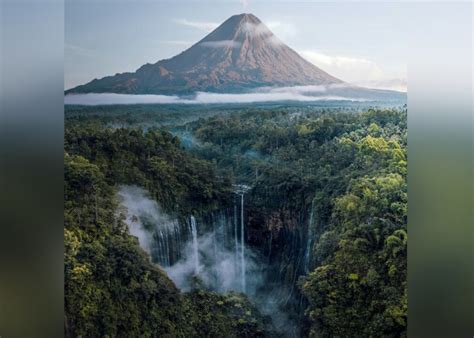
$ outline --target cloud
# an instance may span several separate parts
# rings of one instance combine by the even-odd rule
[[[279,38],[274,35],[272,35],[266,39],[267,42],[277,47],[280,46],[284,45],[284,42],[279,39]]]
[[[288,23],[284,23],[277,21],[268,21],[267,24],[262,23],[256,24],[250,22],[246,22],[243,27],[244,31],[245,31],[252,36],[259,36],[265,39],[269,43],[275,46],[280,46],[285,43],[277,37],[277,35],[285,40],[291,38],[296,34],[296,30],[293,25]]]
[[[284,87],[277,88],[265,87],[259,88],[252,92],[239,94],[223,93],[196,92],[195,97],[185,98],[174,95],[170,96],[166,95],[137,95],[106,93],[98,94],[72,94],[66,95],[64,100],[66,105],[92,105],[133,104],[210,104],[243,103],[270,102],[287,101],[312,102],[319,101],[357,101],[361,102],[368,101],[368,99],[362,98],[345,97],[342,95],[327,93],[328,89],[335,89],[340,88],[340,85],[330,86],[331,87],[315,86],[306,86]]]
[[[268,35],[268,36],[272,35],[272,33],[269,29],[264,23],[256,24],[249,22],[245,22],[243,26],[244,31],[248,32],[251,35],[257,36],[262,35]]]
[[[266,21],[266,24],[269,29],[273,30],[277,29],[282,26],[282,23],[279,21]]]
[[[198,29],[206,32],[210,32],[219,26],[219,23],[211,22],[191,21],[190,21],[186,19],[177,19],[173,22],[189,27],[196,28]]]
[[[357,85],[362,86],[368,88],[382,89],[393,90],[403,92],[407,92],[407,80],[404,78],[396,78],[394,79],[388,79],[368,81],[354,83]]]
[[[331,85],[315,85],[297,86],[275,87],[261,87],[256,89],[257,92],[283,93],[302,94],[311,94],[324,93],[331,89],[337,89],[342,88],[350,86],[346,84],[333,84]]]
[[[309,50],[299,51],[299,54],[309,61],[330,74],[352,84],[368,88],[394,90],[402,92],[407,92],[407,83],[405,77],[395,78],[388,74],[375,62],[367,59],[354,57],[329,55],[316,51]]]
[[[93,93],[89,94],[74,94],[65,96],[65,104],[78,105],[92,105],[129,104],[153,104],[159,103],[166,104],[181,103],[179,97],[175,96],[155,95],[136,95],[118,94],[110,93],[96,94]]]
[[[285,40],[295,37],[297,35],[297,31],[296,27],[292,24],[288,22],[275,21],[269,20],[271,21],[266,21],[266,26],[276,35]]]
[[[240,3],[245,10],[247,8],[249,4],[249,0],[239,0]]]
[[[362,58],[358,58],[343,56],[334,56],[314,51],[299,51],[300,54],[309,61],[332,75],[342,79],[342,80],[353,83],[362,81],[377,80],[383,78],[383,73],[380,67],[373,61]]]
[[[205,92],[198,92],[193,102],[194,103],[208,104],[225,103],[248,103],[263,102],[286,101],[306,101],[304,102],[324,100],[337,99],[339,98],[327,97],[312,97],[297,93],[287,92],[276,92],[256,93],[234,94],[209,93]]]
[[[218,41],[208,41],[200,43],[199,45],[204,47],[217,48],[221,48],[225,47],[230,48],[237,48],[241,46],[241,42],[236,41],[232,40],[222,40]]]

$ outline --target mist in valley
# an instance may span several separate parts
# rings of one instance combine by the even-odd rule
[[[138,104],[164,104],[168,105],[177,104],[191,105],[196,104],[239,104],[265,102],[294,101],[301,102],[334,101],[344,101],[365,102],[377,99],[375,93],[367,92],[366,96],[354,95],[350,92],[345,92],[346,89],[350,91],[352,87],[349,85],[335,85],[329,86],[320,85],[316,86],[272,87],[260,87],[245,93],[226,93],[198,92],[189,96],[145,94],[147,95],[104,93],[70,94],[65,96],[64,100],[66,105],[115,105]],[[396,95],[402,97],[401,93]]]
[[[234,292],[246,294],[262,314],[270,317],[276,330],[290,336],[296,335],[298,328],[284,308],[292,296],[291,292],[276,282],[269,280],[267,260],[252,249],[242,244],[240,210],[235,210],[230,216],[223,212],[215,214],[212,224],[200,222],[191,215],[179,217],[166,214],[146,190],[136,186],[119,186],[118,195],[121,205],[120,211],[123,215],[130,234],[138,238],[140,246],[149,254],[152,261],[163,269],[179,289],[185,292],[198,288],[224,293]],[[197,232],[193,235],[193,221]]]

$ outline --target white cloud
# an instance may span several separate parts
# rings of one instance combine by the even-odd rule
[[[219,23],[211,22],[191,21],[190,21],[186,19],[175,19],[174,22],[182,25],[198,29],[206,32],[210,32],[219,26]]]
[[[265,37],[266,41],[276,46],[279,46],[285,43],[278,38],[281,37],[285,40],[291,38],[296,34],[296,30],[293,25],[287,23],[283,23],[279,21],[269,21],[265,23],[255,24],[250,22],[246,22],[242,28],[251,35],[256,36],[261,36]]]
[[[198,92],[195,98],[188,103],[210,104],[221,103],[247,103],[264,102],[287,101],[300,101],[304,102],[336,100],[365,101],[360,99],[354,99],[337,96],[313,96],[305,95],[293,92],[278,92],[256,93],[234,94],[208,93],[206,92]]]
[[[273,35],[266,39],[266,43],[267,42],[273,45],[278,47],[279,46],[284,45],[284,42],[279,39],[279,38],[274,35]]]
[[[240,3],[245,10],[247,8],[249,4],[249,0],[239,0]]]
[[[282,39],[285,40],[295,37],[297,33],[297,30],[295,26],[289,22],[273,21],[272,22],[271,20],[266,22],[266,26],[276,35]]]
[[[393,79],[389,79],[377,80],[353,83],[355,84],[364,87],[369,88],[382,89],[393,90],[403,92],[407,92],[407,80],[404,78],[397,78]]]
[[[223,47],[232,48],[237,48],[241,46],[241,42],[239,42],[232,40],[221,40],[219,41],[206,41],[199,44],[200,46],[214,48],[225,48]]]
[[[269,32],[268,28],[265,24],[261,23],[257,25],[253,23],[249,22],[245,22],[243,26],[243,30],[247,32],[251,35],[258,35],[265,34],[265,33],[269,34]]]
[[[139,103],[147,104],[160,103],[167,104],[180,103],[180,100],[178,96],[154,95],[133,95],[121,94],[107,93],[99,94],[91,93],[89,94],[74,94],[66,95],[64,99],[65,104],[78,105],[91,105],[124,104],[141,104]]]
[[[277,87],[260,87],[254,91],[259,92],[281,93],[304,94],[315,94],[327,92],[330,89],[335,89],[347,87],[349,86],[346,84],[335,84],[331,85],[310,85]]]
[[[134,95],[109,93],[97,94],[92,93],[88,94],[71,94],[65,96],[65,104],[74,105],[97,105],[120,104],[206,104],[272,102],[283,101],[299,101],[303,102],[326,101],[342,100],[343,101],[367,101],[367,99],[361,98],[354,98],[325,93],[329,89],[337,87],[335,86],[326,87],[322,86],[296,86],[294,87],[282,87],[278,88],[264,87],[257,89],[252,92],[239,94],[221,93],[197,92],[193,98],[184,98],[174,95],[170,96],[166,95]]]
[[[330,74],[347,82],[360,86],[369,88],[395,90],[403,92],[407,92],[407,83],[406,79],[403,75],[394,79],[394,74],[389,74],[382,69],[377,63],[368,59],[344,56],[337,56],[325,54],[317,51],[306,50],[299,52],[304,58]]]
[[[298,52],[306,59],[320,68],[334,76],[351,83],[379,80],[383,78],[384,76],[382,69],[373,61],[362,58],[358,58],[343,56],[334,56],[314,51],[306,50]]]
[[[280,26],[281,28],[282,23],[279,21],[266,21],[266,24],[269,29],[274,30],[279,28]]]

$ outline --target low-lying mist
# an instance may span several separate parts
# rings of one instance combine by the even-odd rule
[[[192,287],[196,276],[205,288],[221,292],[236,291],[254,295],[262,284],[262,265],[259,261],[256,254],[247,248],[244,249],[245,265],[245,291],[242,284],[241,245],[240,238],[223,240],[223,235],[227,230],[223,228],[229,225],[226,219],[219,220],[217,225],[207,225],[196,222],[197,232],[198,261],[199,265],[196,272],[196,260],[192,232],[190,224],[179,224],[178,219],[164,213],[156,202],[152,200],[146,190],[135,186],[121,186],[118,193],[122,204],[125,221],[128,226],[130,234],[138,238],[141,247],[152,256],[152,260],[160,264],[177,286],[184,291],[189,291]],[[180,258],[176,260],[172,257],[161,259],[160,255],[175,256]],[[211,231],[205,231],[204,228],[211,228]],[[185,218],[190,221],[191,215]]]
[[[122,211],[125,216],[125,221],[128,226],[130,234],[138,238],[140,246],[151,255],[154,244],[153,232],[157,231],[168,231],[176,222],[172,220],[169,216],[162,212],[157,202],[151,199],[145,190],[135,186],[121,186],[118,193],[121,203],[124,208]]]
[[[263,314],[271,317],[276,329],[288,336],[297,336],[298,327],[283,309],[292,295],[282,286],[274,282],[270,282],[267,273],[268,263],[251,249],[242,245],[241,238],[238,232],[240,228],[240,221],[236,216],[228,217],[224,214],[214,217],[215,221],[211,224],[202,223],[187,214],[184,221],[163,212],[156,201],[152,200],[147,190],[134,186],[121,186],[118,193],[122,208],[121,212],[125,217],[125,221],[128,226],[130,234],[137,237],[142,248],[149,253],[153,262],[161,266],[178,288],[186,292],[198,287],[222,293],[233,292],[243,292],[250,298]],[[193,235],[193,221],[196,230]]]
[[[241,277],[242,273],[239,258],[235,251],[225,247],[224,243],[217,238],[219,236],[214,232],[210,232],[198,237],[199,255],[199,267],[197,275],[195,270],[192,243],[188,242],[185,249],[184,258],[175,265],[165,268],[165,270],[178,287],[184,291],[190,290],[193,282],[192,277],[196,275],[206,288],[212,290],[220,292],[228,292],[230,291],[243,292],[251,296],[256,294],[263,281],[262,271],[259,268],[258,261],[252,251],[245,249],[246,266],[245,269],[246,284],[244,292]]]
[[[196,92],[193,96],[187,97],[183,97],[175,95],[146,95],[103,93],[73,94],[69,94],[65,96],[64,101],[66,105],[103,105],[126,104],[205,104],[246,103],[267,102],[290,101],[310,102],[319,101],[351,101],[364,102],[373,100],[373,98],[356,97],[351,95],[344,95],[343,89],[351,87],[347,85],[339,85],[325,86],[320,85],[316,86],[271,87],[264,87],[258,88],[246,93],[222,93]]]

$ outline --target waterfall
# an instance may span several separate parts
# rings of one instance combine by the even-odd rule
[[[270,234],[268,258],[264,261],[252,254],[252,248],[246,245],[246,215],[248,221],[249,206],[252,200],[248,195],[246,200],[245,195],[251,187],[243,185],[234,185],[234,202],[232,206],[203,215],[197,220],[193,215],[189,214],[185,217],[165,214],[145,190],[137,187],[122,186],[119,192],[123,205],[126,209],[126,221],[131,235],[137,237],[139,243],[151,256],[152,262],[161,266],[179,289],[185,292],[201,286],[209,290],[224,293],[234,291],[246,293],[250,297],[259,296],[254,300],[264,307],[263,312],[276,320],[280,327],[291,325],[286,318],[285,311],[292,306],[291,302],[297,291],[295,284],[302,268],[300,264],[303,260],[305,270],[309,268],[311,247],[313,243],[314,219],[312,204],[306,236],[304,231],[292,236],[291,231],[284,228],[280,235],[290,247],[298,249],[298,261],[293,263],[294,257],[293,248],[290,260],[279,261],[281,253],[273,248],[272,243],[278,240],[273,231]],[[288,284],[279,277],[288,271]],[[302,222],[307,217],[301,216]],[[198,220],[200,237],[198,237]]]
[[[234,185],[234,191],[240,198],[240,247],[238,249],[237,236],[235,236],[236,254],[238,257],[240,254],[240,266],[241,288],[242,292],[246,293],[246,266],[245,243],[245,233],[244,210],[244,196],[246,192],[250,189],[250,187],[242,184]],[[237,226],[236,207],[234,207],[235,219],[235,226],[234,230],[237,235]]]
[[[310,215],[309,224],[308,222],[307,241],[305,255],[304,267],[305,273],[308,273],[311,259],[311,253],[313,238],[313,231],[314,211],[314,198],[312,201]]]
[[[234,231],[235,251],[235,258],[237,262],[237,260],[239,255],[238,236],[238,231],[237,212],[237,207],[234,203],[234,215],[233,219]]]
[[[242,191],[241,196],[241,253],[240,251],[241,257],[241,274],[242,286],[242,290],[245,294],[246,290],[246,272],[245,251],[245,235],[244,230],[245,232],[244,221],[244,194]]]
[[[217,253],[217,247],[216,242],[217,236],[215,224],[215,220],[214,220],[212,215],[211,215],[212,233],[214,234],[212,242],[213,242],[213,256],[215,257]]]
[[[193,251],[194,271],[195,275],[199,274],[199,248],[197,234],[197,228],[196,221],[194,216],[191,216],[190,219],[192,235],[193,247]]]

